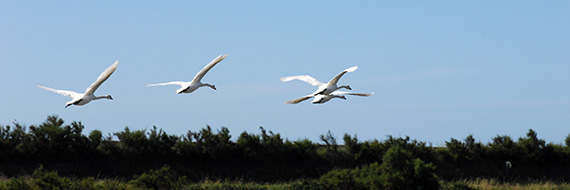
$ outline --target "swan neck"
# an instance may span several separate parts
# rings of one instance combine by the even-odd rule
[[[211,84],[204,83],[200,86],[207,86],[215,90],[216,90],[215,86]]]
[[[95,100],[102,99],[112,99],[111,96],[107,95],[108,96],[97,96],[94,98]]]

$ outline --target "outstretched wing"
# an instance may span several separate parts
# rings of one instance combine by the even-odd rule
[[[300,75],[296,76],[293,76],[283,77],[279,79],[283,82],[287,82],[293,80],[300,80],[305,82],[313,86],[320,86],[324,84],[325,83],[323,83],[308,75]]]
[[[308,99],[314,96],[308,95],[310,96],[306,96],[292,100],[287,101],[284,103],[295,104],[296,104]]]
[[[85,94],[93,94],[102,83],[107,80],[116,69],[118,65],[118,59],[117,61],[100,74],[96,81],[89,86],[86,91]]]
[[[328,85],[333,84],[336,86],[337,83],[344,74],[348,72],[354,72],[359,67],[355,66],[353,67],[349,67],[351,68],[346,69],[337,75],[327,83],[330,84]]]
[[[170,82],[162,83],[150,84],[146,86],[157,86],[172,85],[177,85],[182,86],[187,82],[179,81],[174,81]]]
[[[198,72],[192,81],[196,82],[201,80],[211,68],[213,68],[216,64],[220,62],[229,55],[227,54],[225,55],[220,55],[215,58],[209,63],[200,71]]]
[[[334,91],[336,92],[332,92],[331,95],[349,95],[364,96],[370,96],[374,94],[374,92],[370,93],[355,93],[351,92],[339,91]]]
[[[54,89],[40,85],[37,85],[37,86],[46,90],[47,90],[57,93],[61,95],[67,96],[73,98],[81,94],[72,91],[64,90],[60,90]]]

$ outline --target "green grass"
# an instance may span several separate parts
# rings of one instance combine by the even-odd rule
[[[540,181],[518,182],[503,182],[497,179],[469,179],[471,180],[445,181],[440,181],[443,190],[535,190],[570,190],[570,183],[564,182]],[[242,181],[222,180],[204,180],[196,183],[179,184],[180,189],[195,190],[221,190],[225,189],[238,190],[277,190],[300,189],[324,189],[316,180],[299,180],[287,182],[275,183],[258,183]],[[95,190],[104,189],[129,190],[134,189],[141,189],[141,187],[137,187],[125,180],[121,179],[106,179],[85,178],[81,179],[68,179],[69,183],[59,189],[91,189]],[[9,189],[42,189],[39,185],[39,179],[32,176],[21,176],[16,178],[12,178],[0,177],[0,190]]]
[[[503,182],[497,179],[472,179],[470,180],[462,180],[451,182],[441,182],[443,189],[460,189],[465,190],[469,189],[486,190],[570,190],[570,183],[564,182],[540,181],[528,181],[524,182],[520,181],[516,182]],[[466,187],[464,188],[457,188],[459,187]]]

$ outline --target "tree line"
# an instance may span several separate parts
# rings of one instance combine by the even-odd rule
[[[333,184],[343,180],[356,183],[360,180],[373,185],[380,180],[385,185],[392,168],[407,167],[413,172],[420,172],[422,176],[435,176],[435,179],[452,180],[478,178],[495,178],[510,180],[546,179],[564,181],[570,180],[570,136],[566,140],[566,145],[548,143],[538,138],[536,132],[531,129],[526,136],[515,139],[508,136],[496,136],[488,143],[477,142],[471,134],[462,140],[454,139],[447,141],[445,147],[436,147],[405,137],[395,137],[389,136],[384,140],[360,141],[356,135],[343,134],[344,145],[338,145],[337,140],[330,131],[320,136],[320,143],[306,139],[291,141],[261,127],[258,134],[242,132],[234,142],[228,128],[213,130],[209,126],[198,131],[189,131],[183,135],[170,135],[158,128],[138,130],[125,129],[105,136],[98,130],[93,130],[87,135],[83,134],[84,125],[77,121],[67,124],[57,116],[49,116],[42,124],[25,127],[18,123],[0,127],[0,174],[7,177],[30,175],[40,166],[50,171],[57,171],[60,176],[107,178],[133,178],[146,172],[158,170],[166,166],[172,171],[190,181],[199,181],[205,179],[235,179],[259,182],[274,182],[304,179],[318,179]],[[361,178],[359,172],[374,173],[386,175],[378,179]],[[509,179],[506,176],[505,161],[512,163]]]

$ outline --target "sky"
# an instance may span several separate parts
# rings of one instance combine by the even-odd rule
[[[11,125],[15,122],[28,126],[40,124],[50,115],[57,115],[68,123],[79,121],[85,125],[84,134],[97,129],[108,135],[128,127],[132,130],[152,129],[153,125],[171,134],[181,135],[210,126],[216,131],[225,126],[235,138],[244,132],[259,134],[261,126],[290,140],[308,139],[318,142],[319,136],[330,130],[341,144],[343,134],[356,135],[361,141],[377,139],[384,140],[389,135],[414,139],[441,146],[452,138],[459,139],[472,135],[479,141],[486,143],[498,135],[507,135],[516,139],[525,136],[529,129],[535,130],[540,138],[550,143],[563,144],[570,131],[570,14],[568,1],[305,1],[65,1],[0,1],[0,125]],[[280,82],[279,77],[308,74],[325,83],[351,65],[359,69],[343,76],[338,85],[350,85],[353,92],[375,92],[371,97],[348,96],[347,100],[335,99],[323,105],[314,105],[307,101],[294,105],[283,103],[311,93],[317,89],[301,81]],[[118,70],[96,91],[96,95],[113,95],[113,100],[97,100],[83,106],[64,107],[69,98],[38,88],[38,84],[53,88],[82,92],[115,60],[119,61]],[[172,81],[188,81],[211,60],[222,53],[230,55],[211,70],[201,81],[216,85],[217,89],[201,88],[191,94],[175,94],[176,86],[146,87],[147,84]]]

